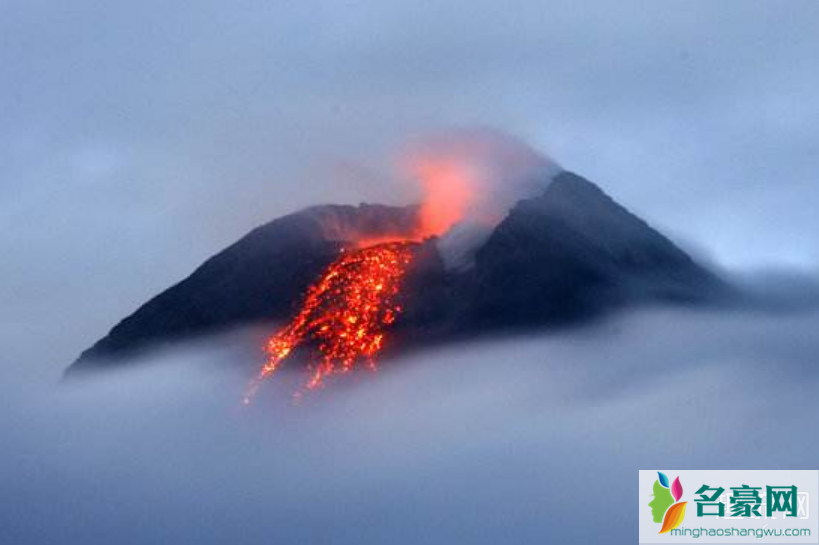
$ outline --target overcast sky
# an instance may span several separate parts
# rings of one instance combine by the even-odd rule
[[[324,202],[403,201],[412,195],[390,178],[390,159],[408,140],[451,127],[488,126],[509,132],[602,186],[611,195],[689,248],[728,268],[788,267],[819,271],[819,31],[819,2],[583,2],[467,2],[436,4],[402,0],[386,2],[152,1],[147,2],[4,0],[0,1],[0,299],[4,341],[46,339],[50,350],[38,353],[61,365],[145,299],[188,274],[197,264],[259,223],[309,204]]]

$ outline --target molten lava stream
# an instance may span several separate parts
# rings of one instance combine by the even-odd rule
[[[386,329],[394,322],[401,309],[396,300],[405,271],[412,257],[412,242],[391,242],[358,249],[343,251],[342,255],[326,269],[322,277],[310,287],[300,310],[293,320],[268,340],[266,350],[269,358],[257,376],[250,384],[243,401],[248,404],[264,379],[274,374],[289,355],[301,344],[315,345],[313,360],[309,366],[311,374],[304,388],[311,390],[321,387],[328,376],[350,372],[360,360],[371,369],[376,369],[375,356],[382,348]]]

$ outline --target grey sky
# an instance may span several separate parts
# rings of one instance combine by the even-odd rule
[[[417,2],[207,2],[151,1],[145,2],[4,0],[0,5],[0,224],[2,322],[10,343],[48,337],[50,346],[37,355],[62,364],[140,302],[187,274],[202,260],[261,222],[317,202],[402,201],[413,195],[389,178],[390,159],[409,139],[450,127],[486,125],[510,132],[592,180],[655,225],[726,267],[788,266],[814,271],[819,267],[819,92],[819,2],[536,2],[466,2],[421,5]]]

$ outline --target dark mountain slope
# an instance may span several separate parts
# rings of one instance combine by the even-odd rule
[[[519,202],[476,252],[474,266],[464,271],[446,271],[433,238],[415,246],[415,256],[402,292],[405,309],[393,332],[402,345],[444,340],[489,330],[528,327],[578,320],[609,308],[660,299],[689,304],[719,300],[731,290],[658,232],[611,199],[594,184],[574,174],[565,171],[554,178],[542,195]],[[71,371],[105,366],[145,348],[255,322],[285,319],[292,315],[305,290],[338,255],[341,248],[360,239],[397,236],[414,232],[418,208],[362,205],[313,207],[263,225],[201,265],[191,276],[155,297],[124,320],[76,361]]]
[[[727,287],[669,240],[618,204],[592,183],[572,173],[565,172],[558,175],[542,196],[520,202],[498,226],[489,239],[477,253],[472,282],[471,310],[466,314],[475,322],[489,325],[510,325],[569,320],[587,315],[607,306],[649,299],[669,299],[691,302],[709,300],[723,293]]]
[[[345,242],[363,237],[380,236],[406,232],[415,226],[416,207],[392,207],[376,205],[313,207],[272,221],[254,230],[234,244],[207,260],[187,278],[156,296],[114,327],[110,333],[81,355],[72,370],[93,366],[97,363],[132,354],[142,349],[258,321],[284,319],[289,316],[309,282],[316,278],[337,256]]]

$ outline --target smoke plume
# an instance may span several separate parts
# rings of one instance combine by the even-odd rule
[[[492,129],[469,129],[449,132],[435,136],[413,146],[404,158],[403,167],[422,187],[423,200],[420,212],[420,231],[424,236],[439,235],[438,246],[447,266],[451,268],[468,267],[475,249],[519,200],[536,195],[544,190],[554,175],[560,172],[560,166],[554,161],[513,136]]]

